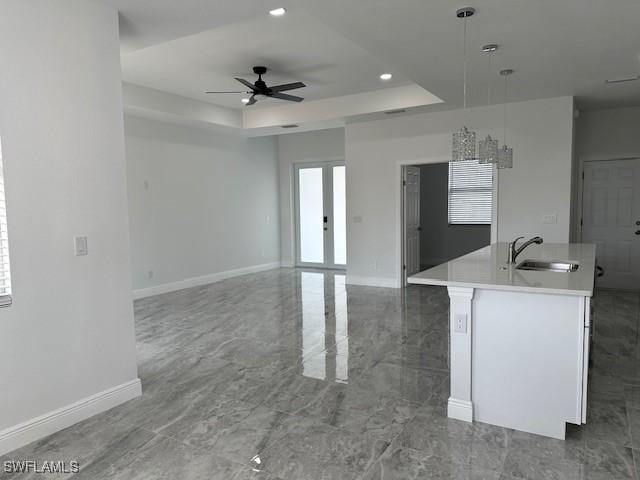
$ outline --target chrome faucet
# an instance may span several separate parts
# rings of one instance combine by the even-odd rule
[[[522,251],[532,244],[543,244],[543,238],[536,236],[525,242],[518,248],[516,250],[516,245],[518,241],[525,237],[517,237],[514,241],[509,243],[508,252],[508,264],[514,264],[517,258]]]

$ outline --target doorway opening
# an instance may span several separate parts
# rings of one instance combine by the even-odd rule
[[[480,164],[475,160],[464,162],[432,163],[402,166],[402,284],[406,285],[407,277],[441,264],[490,244],[492,236],[493,210],[495,196],[494,181],[494,166]]]
[[[346,169],[343,161],[295,164],[296,257],[296,265],[302,267],[345,269],[347,260],[346,251]]]

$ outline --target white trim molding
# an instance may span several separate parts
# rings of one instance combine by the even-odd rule
[[[459,420],[469,422],[473,422],[473,406],[471,401],[466,401],[450,397],[448,400],[448,409],[447,413],[449,418],[453,418]]]
[[[280,268],[282,262],[273,262],[269,263],[257,265],[205,275],[204,276],[192,277],[174,282],[133,290],[133,299],[139,299],[171,292],[193,287],[214,283],[230,278]]]
[[[363,276],[346,275],[346,284],[351,285],[370,286],[374,287],[393,288],[401,288],[401,286],[396,278],[375,277]]]
[[[472,385],[472,329],[473,325],[472,308],[472,302],[474,295],[474,289],[465,287],[447,287],[450,300],[450,330],[451,344],[450,397],[448,401],[448,417],[469,422],[473,422]],[[458,323],[464,324],[462,329],[457,328]]]
[[[39,439],[59,431],[81,421],[110,409],[125,402],[140,396],[142,393],[141,380],[138,378],[95,394],[68,405],[0,431],[0,456],[5,454]]]

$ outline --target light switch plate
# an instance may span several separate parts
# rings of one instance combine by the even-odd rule
[[[542,219],[542,223],[545,224],[557,224],[557,214],[546,214],[548,215],[543,215]]]
[[[74,239],[75,256],[84,256],[88,255],[88,244],[86,236],[75,236]]]
[[[457,333],[467,333],[467,315],[465,314],[455,314],[454,317],[454,331]]]

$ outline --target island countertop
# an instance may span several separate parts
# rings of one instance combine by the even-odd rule
[[[546,244],[530,246],[520,254],[515,264],[507,264],[508,252],[508,243],[496,243],[409,277],[407,281],[412,284],[439,285],[457,287],[468,287],[484,289],[583,296],[593,296],[596,246],[592,244]],[[579,264],[578,270],[566,273],[522,270],[514,268],[526,259],[554,261],[568,261]]]

